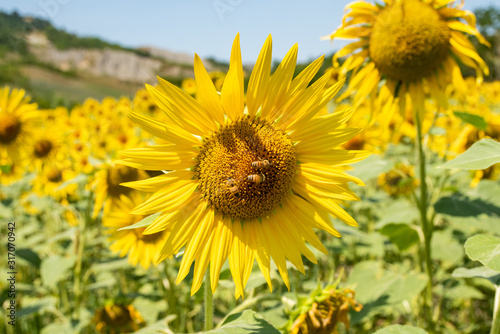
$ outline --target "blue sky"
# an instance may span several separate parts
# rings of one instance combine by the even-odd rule
[[[132,47],[153,46],[191,54],[197,53],[203,57],[213,56],[221,60],[228,60],[232,42],[237,32],[241,35],[242,58],[245,63],[254,63],[264,41],[270,32],[273,37],[273,57],[280,60],[294,43],[299,43],[299,60],[304,61],[329,53],[343,45],[340,41],[333,45],[328,41],[321,41],[320,37],[328,34],[340,24],[344,6],[352,0],[311,0],[307,1],[287,0],[153,0],[146,1],[128,0],[115,1],[101,0],[10,0],[0,2],[0,10],[9,11],[15,10],[24,15],[34,15],[49,19],[55,26],[83,36],[97,36],[109,41]],[[470,10],[495,4],[495,0],[467,0],[464,8]]]

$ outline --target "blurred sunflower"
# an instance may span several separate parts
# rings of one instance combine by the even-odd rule
[[[195,79],[191,78],[184,78],[181,83],[181,87],[184,91],[190,95],[194,95],[196,94],[196,90],[197,88]]]
[[[135,309],[133,305],[129,305],[121,303],[110,302],[105,306],[96,311],[92,320],[95,324],[95,328],[98,333],[106,333],[117,334],[127,332],[134,332],[140,329],[144,325],[144,321],[140,313]]]
[[[34,136],[32,141],[31,150],[29,153],[29,160],[32,165],[30,166],[40,171],[44,165],[53,163],[55,161],[63,161],[67,155],[66,145],[63,145],[64,141],[64,137],[58,128],[49,127],[37,132]]]
[[[450,82],[458,89],[465,92],[466,86],[455,58],[465,65],[476,69],[478,81],[482,81],[482,73],[488,74],[486,63],[481,59],[466,35],[474,35],[482,44],[489,45],[482,35],[475,28],[476,20],[473,12],[462,10],[463,2],[457,5],[454,0],[383,0],[383,4],[371,4],[364,1],[355,1],[346,6],[347,13],[343,17],[342,25],[327,37],[331,39],[357,39],[334,54],[333,61],[335,66],[339,66],[338,59],[345,56],[351,55],[340,67],[341,77],[345,76],[347,72],[353,71],[348,88],[339,99],[355,94],[355,102],[366,97],[378,94],[385,105],[399,102],[401,110],[405,111],[406,97],[408,93],[415,110],[423,111],[423,101],[427,93],[442,105],[446,105],[444,89]],[[382,84],[378,93],[380,81]]]
[[[159,78],[161,90],[146,86],[169,122],[160,122],[148,116],[130,112],[131,119],[144,129],[169,144],[121,151],[123,159],[116,162],[134,168],[171,171],[163,175],[137,182],[123,184],[139,190],[155,192],[148,200],[134,209],[133,214],[147,215],[162,212],[144,233],[154,233],[164,230],[171,230],[158,261],[171,256],[186,246],[176,282],[185,279],[194,260],[193,294],[199,289],[209,264],[212,291],[216,290],[222,265],[229,259],[230,270],[235,281],[236,297],[242,296],[255,259],[271,288],[270,263],[271,257],[288,287],[287,258],[299,271],[304,272],[301,253],[311,261],[317,261],[305,242],[327,253],[312,228],[322,229],[336,236],[341,236],[332,226],[330,214],[353,226],[358,224],[338,205],[341,200],[359,200],[348,188],[348,182],[363,184],[360,180],[345,173],[341,167],[368,157],[368,152],[335,149],[361,130],[343,126],[354,110],[343,110],[323,116],[317,115],[339,90],[342,82],[323,90],[332,75],[327,73],[310,85],[325,57],[320,57],[293,79],[298,47],[292,47],[274,73],[270,73],[272,61],[272,46],[271,35],[265,42],[249,80],[246,100],[244,93],[244,82],[239,39],[237,34],[232,47],[229,70],[219,95],[199,56],[195,55],[194,68],[198,91],[196,100],[167,81]]]
[[[109,248],[114,252],[118,252],[121,257],[128,255],[129,263],[134,266],[139,264],[146,269],[152,264],[154,264],[168,236],[168,232],[166,230],[151,234],[143,234],[144,228],[130,229],[118,231],[118,229],[133,225],[145,217],[138,215],[134,215],[129,212],[135,207],[144,201],[144,196],[139,195],[138,191],[133,191],[127,196],[122,195],[113,207],[103,218],[103,226],[110,229],[106,232],[110,235],[109,241],[114,243]]]
[[[104,207],[104,215],[107,215],[108,212],[120,198],[123,195],[129,195],[132,190],[119,184],[126,182],[142,180],[148,177],[147,173],[138,169],[112,163],[108,164],[103,164],[100,169],[100,170],[95,173],[95,178],[90,187],[95,191],[95,201],[93,213],[93,218],[97,217],[101,209]]]
[[[21,89],[11,89],[7,86],[0,89],[0,162],[8,157],[12,160],[19,161],[27,151],[27,147],[31,137],[36,130],[35,121],[40,115],[37,104],[33,103],[29,103],[31,97],[25,96],[25,91]]]
[[[4,159],[2,163],[0,160],[0,185],[8,185],[22,178],[24,174],[25,170],[23,166],[18,162],[13,161],[9,159]]]
[[[49,194],[58,201],[65,201],[69,198],[76,196],[76,191],[78,187],[77,183],[70,183],[65,186],[65,183],[73,179],[77,176],[76,172],[65,162],[57,161],[43,167],[42,171],[38,173],[33,181],[33,192],[41,196],[45,196]]]
[[[415,190],[419,183],[414,174],[413,168],[410,166],[401,163],[396,165],[394,168],[386,173],[379,174],[377,181],[377,185],[380,187],[391,196],[402,195],[406,195],[411,194],[411,192]]]

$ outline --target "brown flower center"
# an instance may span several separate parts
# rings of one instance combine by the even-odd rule
[[[133,181],[137,181],[139,176],[137,169],[132,168],[127,166],[119,165],[115,165],[109,168],[107,175],[108,194],[114,197],[118,197],[123,194],[124,195],[128,194],[132,189],[127,187],[121,186],[120,183]]]
[[[205,140],[197,159],[196,171],[199,182],[199,188],[203,196],[216,211],[235,219],[241,220],[258,218],[274,210],[283,198],[290,190],[295,171],[296,162],[294,146],[286,134],[276,129],[269,122],[249,117],[244,118],[223,126],[209,138]]]
[[[0,112],[0,144],[9,144],[13,142],[18,136],[21,131],[21,124],[17,118],[13,114]]]
[[[417,80],[430,74],[435,71],[448,55],[450,47],[449,43],[450,31],[446,23],[435,9],[420,0],[406,0],[397,2],[393,5],[383,9],[377,17],[370,37],[369,50],[371,58],[381,72],[391,79],[407,82]]]
[[[34,153],[38,158],[42,158],[47,156],[51,151],[53,147],[53,145],[51,141],[44,139],[43,139],[36,142],[35,145]]]

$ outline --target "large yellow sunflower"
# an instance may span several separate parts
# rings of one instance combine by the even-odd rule
[[[456,60],[461,62],[465,65],[476,69],[478,81],[481,81],[483,73],[488,74],[486,63],[479,56],[467,35],[474,35],[482,44],[489,44],[475,28],[476,19],[473,13],[462,9],[463,1],[458,5],[455,0],[383,0],[383,4],[373,4],[363,1],[355,1],[346,6],[347,12],[344,16],[341,26],[327,37],[331,39],[357,39],[334,54],[333,61],[335,66],[339,66],[338,59],[345,56],[350,55],[340,67],[341,76],[345,76],[348,72],[353,71],[349,86],[339,99],[355,94],[355,102],[368,96],[380,95],[380,102],[388,106],[398,102],[404,112],[407,94],[416,109],[422,111],[424,97],[429,95],[442,105],[446,105],[445,88],[450,82],[460,90],[466,91],[466,87]]]
[[[9,158],[14,161],[18,162],[27,153],[26,149],[31,136],[35,130],[34,122],[39,116],[38,106],[34,103],[29,103],[31,97],[25,96],[25,90],[14,89],[10,90],[10,87],[0,88],[0,161]]]
[[[103,226],[108,227],[109,240],[113,244],[109,247],[113,252],[117,252],[122,257],[128,254],[129,263],[134,266],[139,264],[146,269],[152,264],[154,264],[168,236],[168,231],[162,231],[152,234],[147,235],[141,234],[145,228],[119,230],[119,229],[130,226],[138,222],[145,217],[138,215],[134,215],[129,212],[144,200],[144,196],[139,195],[139,192],[133,191],[127,196],[121,195],[116,204],[103,218]]]
[[[244,93],[244,83],[239,38],[237,34],[232,47],[229,70],[219,95],[200,58],[195,54],[194,67],[197,86],[197,99],[159,77],[160,90],[147,85],[148,90],[169,121],[164,122],[133,112],[129,114],[133,121],[168,144],[125,150],[119,163],[138,169],[170,171],[162,175],[144,180],[124,184],[139,190],[155,192],[148,200],[134,209],[131,213],[146,215],[162,212],[144,233],[153,233],[167,229],[171,231],[158,260],[162,260],[176,253],[185,246],[177,283],[186,277],[194,260],[192,294],[200,288],[204,274],[210,263],[211,290],[216,290],[222,265],[228,260],[235,285],[236,298],[244,295],[244,288],[256,260],[271,289],[270,260],[274,261],[286,285],[290,286],[286,262],[290,261],[299,271],[305,272],[301,254],[314,263],[315,258],[305,241],[326,254],[325,248],[312,229],[322,229],[336,236],[340,236],[331,223],[332,216],[354,227],[358,224],[339,205],[339,201],[359,199],[348,189],[348,182],[363,184],[360,180],[345,173],[342,166],[364,159],[369,153],[337,149],[340,145],[361,131],[343,126],[353,113],[352,109],[321,116],[317,115],[339,90],[341,83],[324,89],[331,76],[329,72],[310,85],[325,57],[318,58],[293,79],[298,48],[294,45],[274,73],[270,73],[272,59],[271,52],[272,46],[271,35],[265,42],[249,80],[246,99]]]

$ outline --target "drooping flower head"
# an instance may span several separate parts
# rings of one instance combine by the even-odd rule
[[[373,4],[363,1],[356,1],[346,6],[347,11],[340,27],[327,37],[331,39],[357,39],[335,53],[333,60],[334,64],[340,68],[341,77],[352,71],[351,79],[347,90],[340,98],[355,94],[355,101],[370,96],[380,95],[380,103],[387,105],[387,113],[392,103],[399,103],[404,114],[407,93],[418,110],[423,111],[423,100],[428,94],[442,105],[446,105],[445,88],[450,82],[459,90],[465,91],[466,87],[459,69],[456,59],[465,65],[476,69],[478,81],[482,80],[483,73],[488,74],[486,63],[481,59],[466,35],[474,35],[482,44],[489,44],[475,28],[476,21],[473,12],[462,10],[463,0],[459,5],[453,0],[383,0],[382,4]],[[348,55],[350,55],[340,67],[338,59]],[[382,85],[379,90],[380,81]]]
[[[290,320],[287,325],[287,332],[293,334],[317,334],[338,333],[337,327],[341,321],[348,330],[350,325],[350,321],[348,315],[350,309],[359,313],[364,306],[355,301],[355,291],[347,288],[340,289],[335,285],[324,287],[319,286],[308,298],[299,298],[298,302],[294,309],[290,315]]]
[[[249,80],[246,98],[244,92],[244,78],[238,34],[233,44],[229,69],[220,93],[216,89],[200,58],[195,54],[194,67],[197,89],[196,99],[159,77],[159,89],[147,85],[149,92],[165,115],[166,122],[161,122],[146,115],[130,112],[129,117],[145,130],[162,140],[165,144],[121,151],[122,159],[116,163],[139,169],[165,171],[165,174],[144,180],[123,184],[136,189],[155,193],[131,213],[143,215],[161,213],[143,233],[150,234],[165,230],[171,231],[158,260],[162,260],[177,253],[185,246],[177,281],[182,281],[187,276],[194,260],[192,294],[198,290],[209,265],[212,291],[216,290],[222,265],[228,260],[236,288],[236,297],[242,296],[255,260],[271,288],[270,261],[274,261],[286,285],[289,286],[286,260],[290,261],[299,271],[304,272],[301,254],[314,263],[316,258],[305,244],[306,241],[321,251],[327,252],[312,229],[319,228],[339,237],[331,222],[333,216],[350,225],[356,226],[356,221],[340,207],[339,201],[359,199],[348,189],[348,182],[363,184],[360,180],[345,173],[341,166],[366,158],[367,152],[338,149],[340,145],[359,133],[360,129],[346,128],[345,124],[354,110],[343,110],[323,116],[318,115],[341,87],[340,83],[324,89],[331,77],[330,71],[311,84],[323,61],[323,56],[313,62],[293,79],[297,54],[297,46],[293,46],[271,76],[271,36],[266,40]]]

